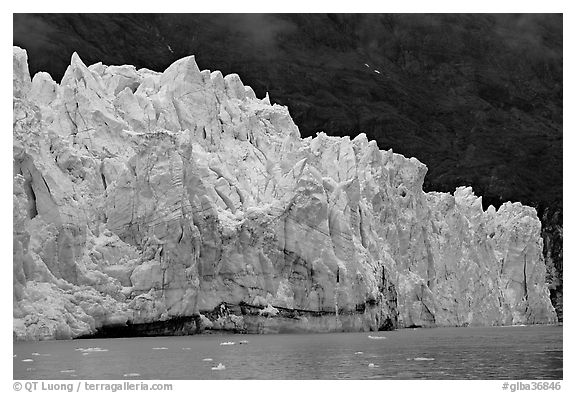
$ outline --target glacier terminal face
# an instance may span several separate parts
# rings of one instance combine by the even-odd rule
[[[13,253],[13,329],[15,340],[64,339],[124,330],[145,334],[191,334],[208,329],[255,333],[282,332],[369,331],[415,326],[462,326],[557,322],[545,280],[540,223],[534,209],[514,202],[483,211],[480,198],[464,186],[450,194],[421,191],[427,168],[419,160],[382,150],[363,134],[351,140],[319,134],[314,138],[302,139],[286,108],[257,97],[238,75],[200,70],[192,56],[178,60],[162,73],[127,66],[85,65],[76,53],[59,85],[46,72],[29,77],[26,51],[14,46],[13,63]]]

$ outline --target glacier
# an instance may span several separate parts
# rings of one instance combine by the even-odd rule
[[[92,336],[116,329],[142,334],[189,334],[220,330],[250,333],[356,331],[379,331],[405,327],[476,326],[547,323],[557,322],[545,280],[546,270],[542,254],[541,224],[533,208],[510,202],[484,210],[470,187],[458,187],[453,194],[422,191],[427,166],[415,159],[381,149],[363,133],[353,139],[328,136],[323,132],[303,140],[286,107],[271,103],[268,96],[260,100],[238,75],[199,69],[193,55],[176,61],[162,73],[128,66],[85,65],[75,52],[59,85],[44,71],[30,77],[26,50],[13,47],[13,335],[15,340],[65,339]]]

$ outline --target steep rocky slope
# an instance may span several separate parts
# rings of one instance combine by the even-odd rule
[[[252,332],[374,330],[408,326],[494,325],[516,323],[548,323],[556,321],[545,279],[546,271],[536,210],[514,202],[483,211],[481,200],[467,187],[458,188],[453,194],[421,191],[427,167],[417,160],[383,150],[362,134],[353,139],[319,135],[302,139],[285,106],[271,105],[268,98],[258,99],[251,88],[243,85],[238,75],[199,70],[194,57],[181,58],[161,73],[129,66],[108,66],[98,63],[87,68],[76,53],[59,85],[45,72],[30,78],[25,50],[14,47],[14,334],[17,339],[70,338],[118,327],[156,325],[184,321],[178,333],[215,329]]]

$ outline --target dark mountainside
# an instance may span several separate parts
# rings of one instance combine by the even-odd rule
[[[322,130],[331,135],[355,135],[361,132],[378,142],[379,147],[417,158],[429,167],[424,190],[451,192],[459,185],[471,185],[487,207],[490,203],[497,207],[505,201],[518,201],[536,208],[543,225],[542,232],[552,300],[561,321],[562,317],[562,189],[563,18],[561,14],[499,15],[477,14],[388,14],[275,14],[271,15],[249,14],[82,14],[15,14],[13,43],[28,50],[31,73],[47,71],[59,82],[75,50],[86,63],[128,64],[160,71],[179,58],[195,53],[199,67],[237,74],[262,98],[268,91],[272,102],[287,105],[304,138]]]

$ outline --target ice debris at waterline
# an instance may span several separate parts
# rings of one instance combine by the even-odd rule
[[[98,347],[90,347],[88,348],[76,348],[75,351],[78,351],[86,353],[97,352],[106,352],[109,350]]]
[[[368,337],[369,339],[378,340],[382,340],[387,338],[384,336],[373,336],[369,335]]]
[[[224,370],[227,368],[221,363],[219,363],[218,366],[212,367],[211,370]]]
[[[198,333],[206,329],[254,333],[283,332],[374,331],[406,326],[459,326],[557,322],[545,281],[540,224],[534,209],[514,202],[483,211],[481,200],[467,187],[457,188],[454,194],[421,191],[427,167],[416,159],[382,150],[362,133],[352,140],[323,134],[303,139],[285,107],[260,98],[234,74],[223,76],[219,71],[199,70],[193,56],[178,60],[161,73],[129,66],[85,65],[75,52],[60,85],[43,71],[30,78],[26,51],[13,47],[13,206],[14,336],[16,340],[63,339],[84,336],[120,326],[143,335]]]

